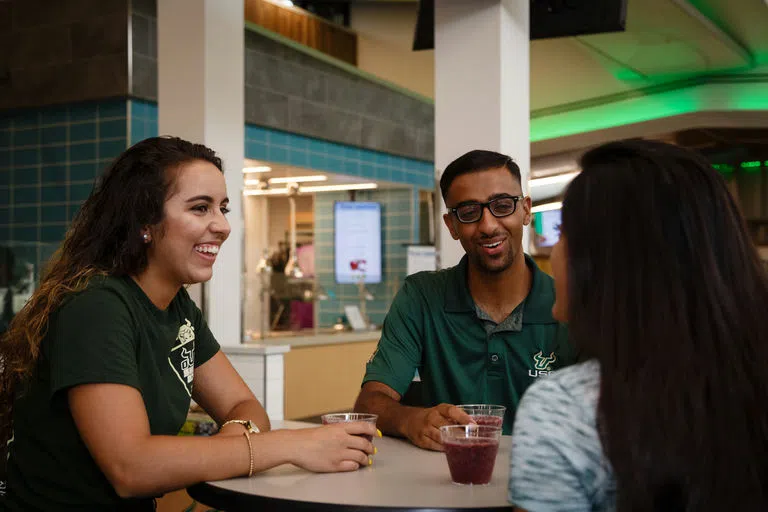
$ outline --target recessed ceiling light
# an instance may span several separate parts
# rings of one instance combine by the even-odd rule
[[[377,183],[358,183],[333,185],[298,187],[298,193],[324,192],[337,191],[360,190],[374,189],[378,188]],[[246,195],[258,196],[263,195],[277,195],[288,194],[290,191],[288,187],[283,188],[255,189],[248,189],[243,192]]]
[[[288,188],[278,188],[274,189],[258,189],[246,190],[242,193],[247,196],[252,196],[275,195],[285,195],[289,192]]]
[[[310,176],[283,177],[270,178],[268,181],[272,184],[289,183],[316,182],[327,181],[327,176],[323,175],[314,175]]]
[[[243,173],[264,173],[272,171],[271,167],[267,166],[256,166],[254,167],[249,167],[243,168]]]
[[[534,213],[560,209],[562,206],[562,202],[550,202],[552,203],[547,203],[535,206],[532,207],[531,212]]]
[[[563,183],[567,183],[573,180],[580,172],[571,172],[569,173],[561,174],[531,179],[529,181],[529,186],[533,187],[549,185]]]
[[[307,192],[318,192],[335,191],[358,190],[375,189],[379,187],[376,183],[360,183],[358,184],[332,185],[300,187],[298,191],[302,193]]]

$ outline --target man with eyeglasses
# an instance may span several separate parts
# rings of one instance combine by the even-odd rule
[[[575,352],[567,341],[567,329],[553,319],[554,288],[552,278],[539,270],[533,259],[524,254],[522,243],[523,228],[531,221],[531,200],[523,194],[519,167],[508,156],[491,151],[473,150],[447,165],[439,183],[447,209],[444,221],[453,238],[461,243],[466,253],[457,266],[435,272],[422,272],[408,277],[395,298],[384,322],[382,335],[377,348],[367,364],[362,388],[355,405],[355,411],[379,414],[378,427],[387,434],[404,437],[424,449],[441,450],[439,426],[470,423],[470,417],[453,404],[499,404],[507,407],[502,430],[510,435],[517,405],[524,391],[535,379],[545,377],[550,371],[575,362]],[[400,404],[411,383],[416,370],[421,378],[421,408]]]

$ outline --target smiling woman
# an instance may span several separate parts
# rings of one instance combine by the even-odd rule
[[[151,299],[161,306],[167,305],[183,284],[208,281],[212,276],[212,267],[221,246],[230,233],[230,226],[225,216],[229,211],[224,176],[220,169],[210,161],[196,160],[181,165],[176,170],[173,190],[166,201],[163,221],[155,226],[147,226],[142,230],[149,244],[147,249],[148,265],[137,277],[137,281]]]
[[[270,422],[261,404],[233,369],[183,285],[209,280],[218,251],[231,232],[226,217],[228,201],[221,161],[210,148],[174,137],[146,139],[122,153],[103,175],[75,219],[39,288],[13,321],[0,346],[0,446],[7,447],[7,495],[0,503],[1,510],[154,510],[153,497],[200,482],[246,475],[287,462],[315,471],[349,471],[370,463],[373,444],[356,434],[375,435],[375,425],[350,423],[300,431],[270,431]],[[218,434],[209,438],[176,437],[185,420],[191,397],[222,426]]]

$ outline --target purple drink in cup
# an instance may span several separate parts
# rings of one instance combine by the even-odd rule
[[[321,416],[321,418],[323,425],[327,425],[336,423],[353,422],[367,422],[375,425],[378,417],[376,414],[354,413],[333,413],[331,414],[326,414]],[[372,436],[366,435],[360,435],[369,441],[373,440]]]
[[[501,427],[472,424],[462,425],[444,426],[440,428],[441,439],[446,456],[452,481],[458,484],[484,485],[489,483],[491,479],[499,446]]]
[[[489,415],[471,415],[474,422],[478,425],[484,425],[488,426],[501,427],[503,423],[503,418],[501,417]]]
[[[484,404],[467,404],[456,406],[469,415],[476,424],[502,427],[505,413],[506,407],[500,405]]]

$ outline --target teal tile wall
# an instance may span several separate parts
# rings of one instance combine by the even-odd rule
[[[412,227],[413,231],[412,240],[413,243],[417,243],[421,241],[420,226],[420,191],[414,187],[411,192],[412,196],[411,201],[415,206],[413,211],[412,220]]]
[[[359,191],[355,198],[360,201],[374,201],[382,204],[382,283],[366,285],[368,289],[374,297],[373,301],[367,301],[367,312],[372,323],[381,325],[392,301],[406,275],[406,244],[416,242],[413,219],[418,217],[418,195],[414,195],[410,189],[383,189],[372,191]],[[335,283],[333,260],[334,256],[333,237],[333,206],[335,201],[349,200],[347,193],[324,193],[315,195],[315,270],[319,284],[328,291],[333,298],[319,303],[319,326],[332,325],[339,316],[344,316],[344,305],[360,305],[357,285],[343,285]]]
[[[247,124],[245,128],[245,158],[304,167],[376,180],[382,180],[409,185],[430,190],[434,188],[434,164],[430,161],[413,159],[323,140],[269,128]],[[130,120],[130,143],[134,144],[140,140],[158,135],[157,104],[132,98],[129,102]]]
[[[434,189],[434,166],[432,162],[403,157],[375,151],[253,125],[246,125],[246,157],[253,159],[298,166],[370,179],[390,181],[427,189]]]
[[[0,112],[0,244],[12,246],[19,255],[39,268],[49,257],[62,239],[70,221],[90,192],[96,176],[121,152],[127,147],[127,105],[125,100],[100,101]]]
[[[130,144],[132,145],[144,139],[158,136],[158,120],[157,105],[154,103],[133,99],[129,100],[130,124]]]

